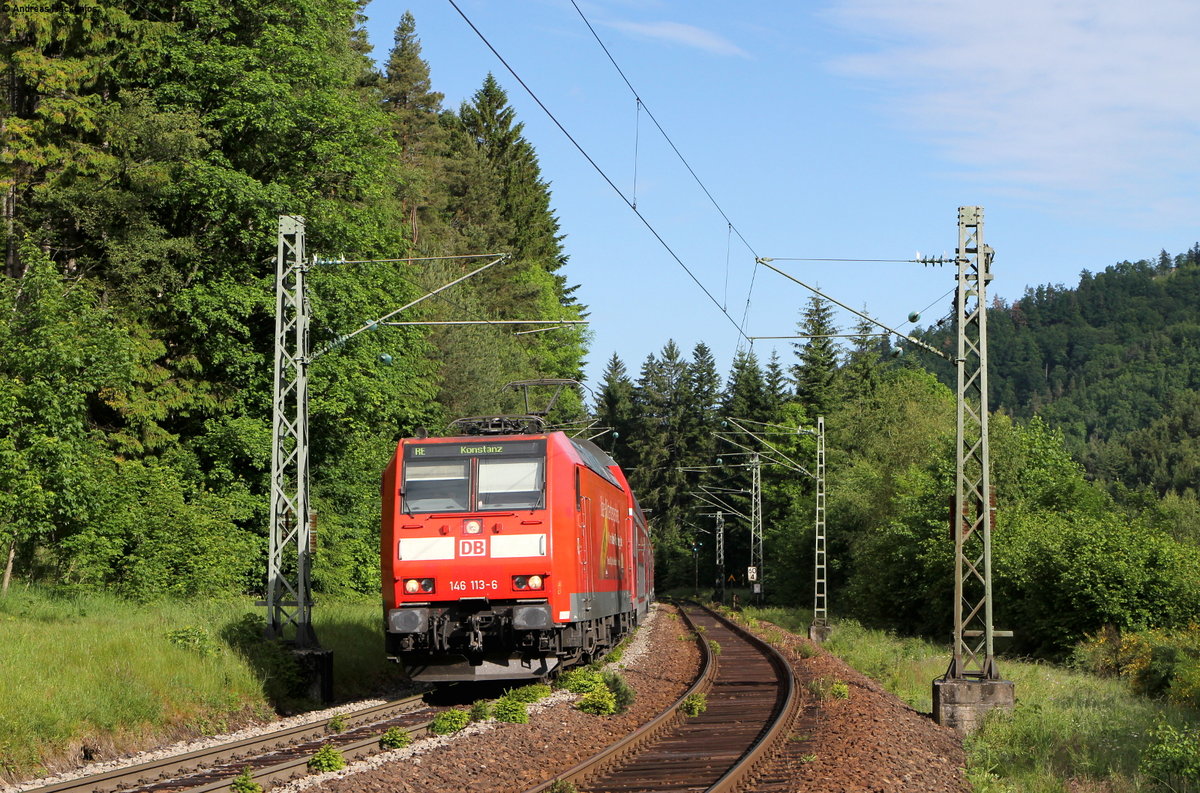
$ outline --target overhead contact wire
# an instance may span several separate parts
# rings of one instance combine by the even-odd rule
[[[693,178],[717,210],[737,235],[749,251],[758,258],[754,250],[738,229],[734,226],[725,212],[685,158],[662,126],[651,111],[640,98],[640,96],[578,5],[575,0],[571,0],[572,4],[622,79],[638,101]]]
[[[460,8],[454,0],[447,0],[451,5],[502,64],[611,188],[630,208],[657,240],[709,299],[734,326],[743,340],[747,338],[743,330],[725,310],[721,308],[721,304],[709,290],[675,252],[658,231],[621,190],[539,98]]]

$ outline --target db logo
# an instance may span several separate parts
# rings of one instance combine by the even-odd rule
[[[468,556],[487,556],[487,539],[463,539],[459,541],[459,556],[465,557]]]

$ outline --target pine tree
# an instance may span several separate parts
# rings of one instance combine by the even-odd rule
[[[833,324],[831,303],[815,293],[810,299],[802,319],[798,325],[798,334],[809,337],[805,343],[794,343],[798,362],[793,371],[797,395],[811,415],[827,415],[837,403],[836,378],[840,348],[830,336],[837,333],[837,327]]]
[[[415,18],[406,10],[395,30],[393,46],[379,87],[383,106],[392,117],[404,172],[397,189],[412,242],[419,250],[425,241],[424,229],[431,226],[444,237],[448,236],[439,226],[448,199],[441,186],[446,181],[442,171],[449,134],[439,121],[443,94],[432,90],[428,64],[421,57],[421,45],[415,31]]]
[[[841,391],[851,399],[857,399],[871,395],[878,384],[881,366],[881,355],[880,338],[875,327],[866,318],[861,318],[855,327],[856,337],[846,363],[840,371]]]
[[[764,385],[769,410],[773,417],[778,414],[783,405],[791,398],[790,385],[777,352],[773,351],[766,367]]]
[[[710,465],[715,451],[715,433],[719,427],[719,416],[721,396],[721,379],[716,369],[716,362],[707,344],[700,342],[693,348],[692,359],[688,367],[688,389],[690,400],[687,422],[688,466]]]
[[[754,352],[738,350],[735,354],[722,402],[721,416],[752,422],[764,422],[771,420],[771,400],[768,395],[762,372]]]
[[[489,248],[511,254],[510,262],[493,269],[486,280],[491,305],[499,318],[511,318],[532,308],[543,319],[578,319],[584,310],[571,296],[574,290],[557,271],[566,263],[557,219],[551,209],[549,187],[542,178],[534,149],[522,135],[523,123],[517,122],[514,109],[508,104],[507,94],[490,73],[470,102],[463,102],[459,114],[461,128],[470,141],[483,155],[497,181],[500,210],[484,240]],[[582,336],[566,332],[570,343],[538,334],[524,338],[532,363],[541,376],[577,377],[582,358]]]
[[[612,433],[599,441],[623,468],[632,468],[636,463],[630,451],[630,443],[635,434],[636,418],[634,399],[634,384],[627,374],[626,367],[614,352],[606,367],[594,411],[595,417],[600,426],[610,428]]]
[[[635,401],[639,421],[636,433],[630,442],[636,465],[631,474],[631,484],[643,507],[649,509],[657,560],[664,581],[684,582],[691,551],[691,535],[683,530],[684,504],[688,497],[688,480],[681,468],[687,464],[686,428],[688,410],[691,403],[687,364],[674,341],[668,341],[659,356],[649,355],[643,365],[635,392]]]

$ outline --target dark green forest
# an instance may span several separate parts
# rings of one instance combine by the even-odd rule
[[[1121,311],[1083,309],[1085,289],[1034,288],[1015,306],[998,303],[989,312],[992,481],[997,491],[998,513],[993,549],[996,625],[1017,633],[1006,649],[1056,658],[1102,628],[1187,628],[1200,616],[1200,507],[1185,459],[1195,441],[1180,407],[1194,403],[1192,349],[1180,339],[1200,321],[1200,300],[1185,301],[1200,270],[1195,249],[1159,265],[1122,263],[1084,280]],[[875,625],[942,638],[952,625],[953,582],[948,498],[953,495],[955,422],[953,375],[915,348],[903,352],[872,335],[871,327],[837,328],[828,302],[814,295],[799,316],[799,335],[862,334],[848,350],[827,337],[796,344],[794,360],[760,362],[752,352],[739,353],[723,386],[703,343],[686,359],[673,342],[646,360],[636,378],[616,356],[610,360],[595,411],[617,433],[604,442],[625,467],[656,528],[659,574],[664,586],[713,589],[715,562],[712,509],[694,496],[701,485],[729,489],[728,501],[747,514],[747,469],[730,464],[737,447],[721,441],[731,418],[792,431],[789,437],[764,436],[804,467],[815,465],[814,440],[796,429],[810,429],[824,415],[827,434],[827,522],[831,609]],[[815,503],[812,479],[780,466],[762,468],[767,599],[777,602],[811,604]],[[739,576],[751,559],[746,521],[727,522],[726,568]],[[1078,365],[1064,374],[1035,354],[1062,338]],[[1122,450],[1125,468],[1095,469],[1093,449]],[[1074,310],[1065,317],[1037,311],[1047,302]],[[924,335],[933,345],[954,341],[937,327]],[[1173,365],[1152,367],[1153,351]],[[1072,417],[1086,417],[1088,436]],[[1095,338],[1130,341],[1101,346]]]
[[[316,344],[330,341],[478,266],[450,256],[507,252],[509,260],[407,314],[405,319],[579,319],[587,315],[562,273],[567,251],[534,150],[499,81],[485,74],[471,100],[447,109],[422,56],[416,20],[405,13],[381,68],[366,43],[360,4],[346,0],[157,2],[95,0],[48,13],[15,11],[0,17],[6,74],[0,165],[4,191],[5,263],[0,282],[0,536],[5,590],[15,582],[111,592],[136,600],[262,590],[266,560],[276,228],[280,213],[306,217],[309,250],[335,260],[403,260],[315,267],[310,274]],[[1194,488],[1200,461],[1199,247],[1181,254],[1084,274],[1077,288],[1043,286],[989,311],[994,482],[1000,499],[995,539],[997,627],[1015,629],[1014,651],[1056,655],[1100,628],[1185,627],[1200,615],[1200,510]],[[836,329],[830,304],[815,296],[796,310],[801,334],[862,333],[848,346],[826,337],[796,344],[789,361],[741,350],[724,373],[704,343],[686,352],[669,339],[634,372],[614,354],[590,404],[566,404],[571,419],[589,409],[652,519],[661,589],[714,585],[713,521],[694,493],[701,485],[728,489],[732,504],[746,510],[750,471],[720,437],[732,420],[782,428],[778,447],[803,466],[814,465],[813,426],[822,415],[827,429],[830,607],[873,624],[942,637],[949,631],[952,585],[947,497],[953,490],[954,398],[946,372],[914,350],[898,357],[866,327]],[[319,539],[314,584],[319,595],[374,597],[378,591],[378,482],[396,439],[424,426],[436,433],[455,417],[503,411],[502,384],[532,377],[579,378],[587,348],[585,332],[565,329],[526,335],[486,324],[462,329],[394,328],[359,336],[311,367],[312,464]],[[806,604],[812,593],[813,482],[795,470],[762,468],[766,595],[773,601]],[[749,562],[749,530],[732,518],[727,526],[727,570],[740,574]],[[939,345],[947,331],[933,327],[924,336]]]
[[[1200,471],[1197,391],[1200,379],[1200,244],[1174,257],[1163,250],[1155,261],[1120,262],[1094,274],[1085,270],[1074,288],[1044,285],[1028,289],[1018,301],[994,303],[989,312],[989,336],[992,352],[991,406],[1024,420],[1036,414],[1063,432],[1070,449],[1094,479],[1135,490],[1148,489],[1159,495],[1195,491]]]
[[[470,101],[447,109],[432,84],[411,15],[398,19],[393,46],[382,70],[369,55],[358,4],[341,0],[116,3],[105,0],[0,15],[6,75],[0,165],[5,197],[5,265],[0,287],[0,536],[7,588],[12,576],[70,587],[105,588],[136,598],[261,590],[265,568],[270,444],[276,230],[280,213],[306,216],[308,249],[329,258],[374,259],[504,252],[510,259],[404,319],[580,318],[584,312],[559,271],[567,258],[536,155],[499,84],[488,74]],[[499,386],[519,378],[579,376],[585,339],[574,329],[522,336],[486,325],[440,332],[408,328],[364,335],[313,365],[311,386],[314,487],[321,545],[315,585],[326,593],[377,592],[378,475],[399,437],[423,425],[435,430],[455,416],[495,411]],[[315,347],[478,267],[478,260],[322,266],[311,273]]]

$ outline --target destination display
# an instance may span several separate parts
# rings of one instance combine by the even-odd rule
[[[504,456],[532,457],[544,456],[546,444],[544,440],[500,441],[481,441],[473,438],[459,443],[405,444],[405,460],[417,459]]]

